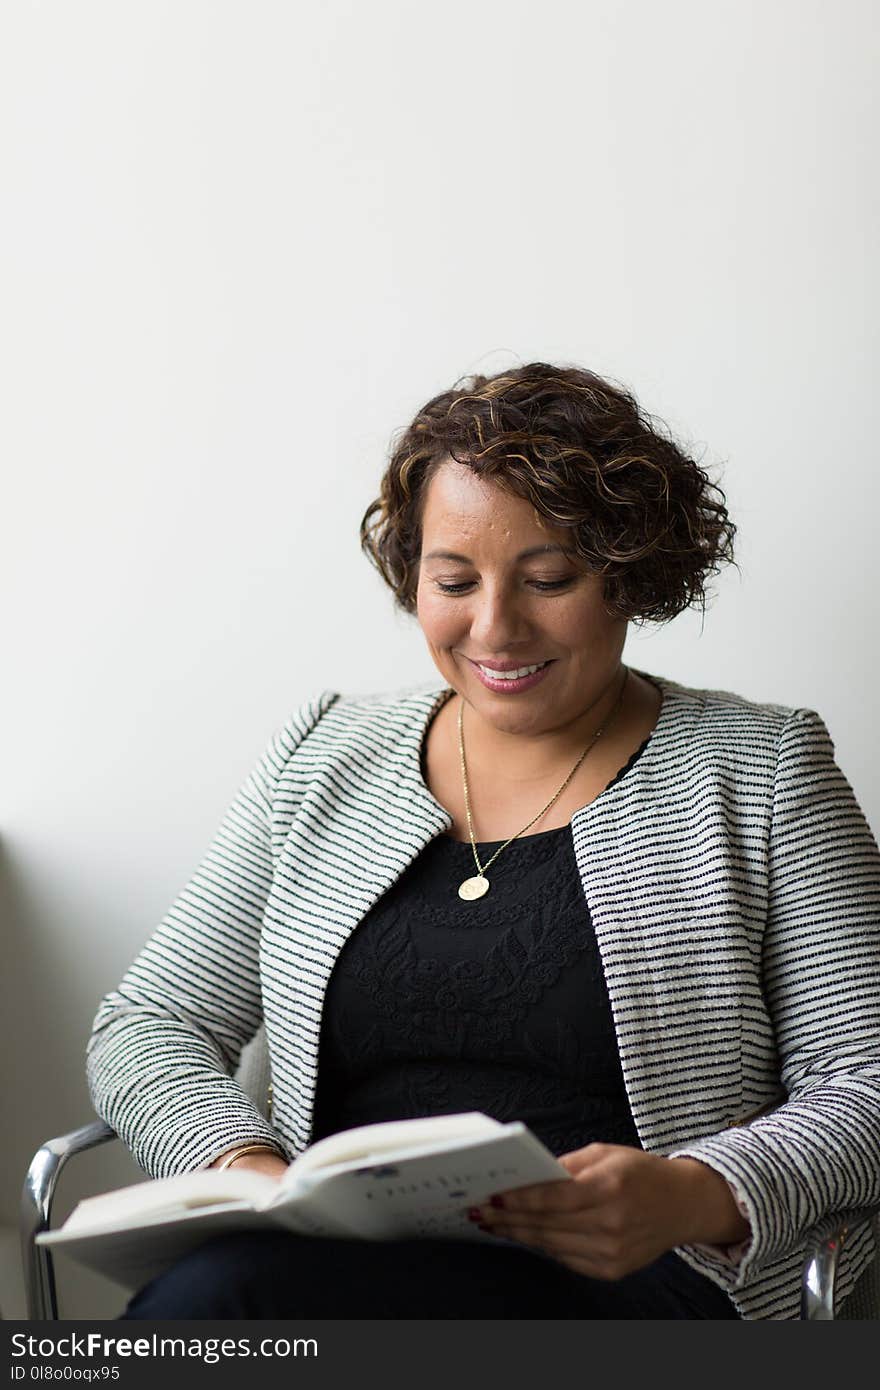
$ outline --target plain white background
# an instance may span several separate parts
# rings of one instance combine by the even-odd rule
[[[426,399],[464,374],[536,359],[586,365],[627,385],[693,449],[724,488],[738,533],[739,565],[715,579],[708,609],[629,636],[628,662],[686,683],[820,711],[874,831],[880,824],[880,755],[875,730],[877,652],[875,383],[877,370],[877,9],[869,0],[543,0],[447,0],[426,10],[398,0],[302,5],[264,0],[35,3],[6,6],[0,36],[3,279],[2,390],[4,658],[0,820],[6,1140],[0,1152],[0,1219],[13,1226],[26,1161],[38,1143],[89,1118],[82,1056],[94,1010],[189,877],[244,775],[290,710],[323,687],[365,693],[434,676],[416,621],[402,618],[359,549],[357,525],[377,486],[392,435]],[[68,1312],[95,1311],[80,1281],[66,1281]],[[124,1180],[108,1156],[99,1160],[101,1185]]]

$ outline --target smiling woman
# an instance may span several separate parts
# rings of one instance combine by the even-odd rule
[[[527,501],[477,477],[460,463],[446,462],[434,471],[425,488],[421,519],[423,552],[416,599],[419,622],[435,664],[451,688],[460,694],[459,714],[468,706],[468,764],[482,791],[478,817],[481,839],[495,840],[522,833],[524,821],[543,815],[542,829],[569,823],[572,811],[593,799],[651,731],[659,708],[659,691],[638,675],[626,683],[620,660],[626,637],[627,621],[607,613],[601,577],[588,570],[559,527],[550,527]],[[454,834],[469,839],[456,744],[448,730],[450,707],[433,721],[426,740],[426,775],[431,790],[454,813]],[[603,736],[600,756],[587,762],[583,748]],[[562,788],[558,785],[576,757],[579,761]],[[548,807],[543,793],[560,788]]]
[[[480,478],[460,463],[446,463],[436,470],[427,486],[422,512],[423,558],[420,565],[416,602],[418,618],[433,658],[442,673],[474,686],[475,675],[482,685],[506,697],[545,682],[552,662],[555,679],[554,700],[511,703],[509,710],[521,718],[525,710],[551,719],[567,712],[558,703],[566,684],[575,684],[582,700],[585,677],[591,685],[607,684],[622,651],[627,623],[605,611],[602,579],[575,562],[574,551],[551,547],[556,538],[525,501]],[[453,550],[441,548],[457,537],[467,545],[467,559],[450,560]],[[505,679],[506,673],[532,667],[539,668],[525,684]]]
[[[646,418],[631,394],[584,370],[536,364],[492,378],[477,377],[427,403],[397,442],[377,499],[362,519],[361,543],[405,611],[416,613],[434,662],[467,711],[468,762],[481,786],[479,826],[483,839],[503,839],[520,831],[528,810],[540,812],[544,830],[569,823],[573,811],[593,800],[653,729],[661,703],[657,686],[620,666],[629,623],[670,618],[703,595],[706,576],[732,557],[734,530],[720,492],[690,457]],[[454,816],[454,834],[469,839],[456,741],[450,736],[451,709],[444,710],[428,730],[425,752],[428,783]],[[543,803],[587,745],[587,751],[548,808]]]
[[[93,1101],[153,1176],[232,1164],[278,1174],[310,1141],[369,1122],[480,1110],[500,1121],[521,1120],[560,1161],[559,1181],[505,1189],[457,1219],[456,1238],[375,1242],[238,1234],[190,1255],[132,1299],[129,1318],[245,1317],[526,1318],[797,1318],[804,1235],[830,1212],[880,1203],[880,854],[819,715],[631,669],[622,660],[629,624],[666,621],[704,598],[706,578],[732,556],[733,527],[720,492],[691,458],[645,416],[629,393],[586,371],[537,363],[492,378],[476,377],[426,403],[395,446],[360,539],[402,609],[416,617],[441,679],[436,687],[361,698],[323,690],[290,716],[235,799],[204,860],[118,988],[101,1003],[88,1050]],[[264,1021],[274,1085],[269,1121],[231,1078],[242,1048]],[[866,1224],[849,1234],[836,1279],[843,1299],[873,1256]]]

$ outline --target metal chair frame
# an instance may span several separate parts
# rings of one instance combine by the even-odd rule
[[[68,1134],[48,1141],[36,1152],[29,1168],[23,1189],[21,1207],[21,1229],[22,1255],[28,1315],[31,1320],[58,1320],[58,1305],[52,1251],[36,1243],[35,1235],[51,1229],[52,1209],[61,1172],[70,1158],[118,1137],[110,1125],[99,1119]]]

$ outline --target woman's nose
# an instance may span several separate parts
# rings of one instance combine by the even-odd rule
[[[471,616],[471,636],[483,650],[481,654],[490,655],[503,653],[505,647],[523,638],[528,632],[528,622],[515,599],[501,592],[484,590],[475,598]]]

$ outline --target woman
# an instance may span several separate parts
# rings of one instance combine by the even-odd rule
[[[797,1317],[804,1233],[828,1211],[880,1201],[880,854],[818,714],[685,686],[622,664],[628,623],[667,620],[703,596],[704,578],[732,555],[733,528],[720,493],[685,453],[651,425],[630,395],[586,371],[534,364],[491,378],[477,377],[427,403],[401,437],[362,529],[362,542],[404,611],[416,613],[443,685],[351,700],[326,690],[303,706],[276,736],[233,803],[203,863],[95,1021],[88,1062],[94,1103],[153,1176],[230,1163],[275,1175],[313,1139],[368,1121],[476,1109],[529,1124],[577,1180],[500,1193],[471,1219],[504,1241],[378,1243],[253,1235],[212,1242],[139,1293],[126,1317]],[[267,1122],[229,1075],[261,1020],[265,1020],[275,1094]],[[872,1256],[866,1228],[845,1248],[838,1289],[844,1297]]]

